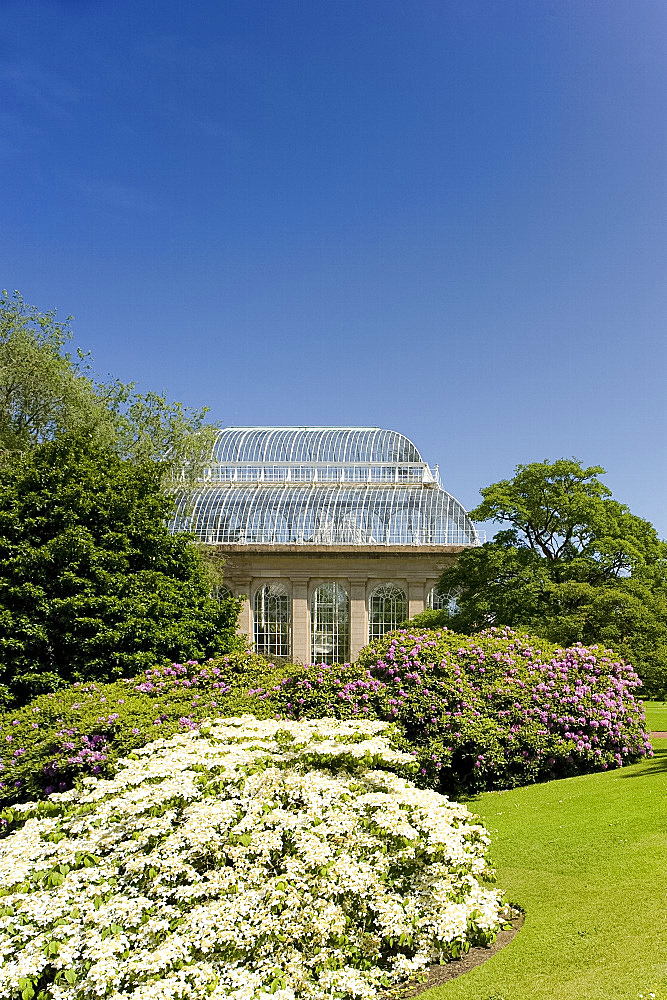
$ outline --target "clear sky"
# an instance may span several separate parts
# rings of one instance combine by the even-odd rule
[[[0,0],[0,286],[20,290],[27,302],[73,316],[77,345],[92,351],[96,369],[210,410],[221,425],[357,425],[390,427],[408,434],[431,464],[439,463],[444,485],[470,509],[479,501],[478,488],[511,475],[516,464],[571,456],[606,467],[613,494],[667,536],[666,329],[667,5],[659,0],[137,0]]]

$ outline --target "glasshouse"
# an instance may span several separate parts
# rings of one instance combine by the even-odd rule
[[[412,442],[396,431],[373,428],[304,427],[300,428],[229,427],[218,432],[209,463],[195,489],[181,492],[173,529],[187,530],[225,559],[225,586],[235,595],[245,597],[240,627],[251,637],[257,652],[300,662],[333,662],[350,660],[367,643],[428,606],[439,607],[448,597],[437,592],[437,581],[443,569],[453,561],[461,547],[480,544],[476,530],[460,503],[442,488],[437,466],[431,469]]]

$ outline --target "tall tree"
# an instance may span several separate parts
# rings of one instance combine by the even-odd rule
[[[162,659],[201,659],[240,647],[235,632],[240,602],[233,599],[217,601],[210,598],[211,581],[196,546],[185,536],[171,536],[165,524],[173,505],[162,488],[160,464],[131,462],[84,434],[62,434],[55,440],[35,447],[9,466],[0,480],[0,693],[9,703],[79,680],[108,680],[132,674]]]
[[[16,454],[32,448],[60,433],[86,428],[108,438],[111,434],[111,416],[101,403],[88,371],[86,357],[80,353],[73,357],[65,348],[72,335],[68,321],[58,322],[55,312],[40,313],[36,308],[26,304],[17,291],[11,297],[4,290],[0,295],[0,454]]]
[[[446,622],[460,632],[477,631],[492,624],[525,628],[560,644],[604,642],[632,661],[644,680],[646,692],[661,697],[667,687],[667,545],[659,539],[652,525],[612,498],[610,490],[600,481],[601,467],[584,468],[575,460],[561,459],[552,463],[544,462],[518,466],[512,479],[504,480],[481,490],[483,502],[469,514],[476,520],[494,520],[508,525],[488,544],[462,552],[455,566],[444,572],[439,587],[457,590],[457,607]]]
[[[0,294],[0,457],[11,458],[63,433],[85,431],[101,444],[112,448],[122,457],[137,462],[162,461],[165,482],[194,478],[209,455],[215,428],[206,423],[207,408],[191,409],[153,392],[139,393],[134,383],[124,383],[119,380],[100,381],[94,375],[90,356],[80,351],[73,354],[66,349],[72,335],[70,320],[59,322],[54,311],[42,313],[36,307],[26,304],[17,291],[11,296],[5,291]]]

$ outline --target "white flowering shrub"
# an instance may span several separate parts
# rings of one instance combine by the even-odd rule
[[[3,812],[8,831],[0,841],[0,999],[49,1000],[94,998],[251,1000],[271,993],[276,1000],[369,997],[432,964],[459,954],[471,944],[492,939],[502,917],[498,892],[482,884],[491,876],[484,857],[489,837],[464,807],[435,792],[416,788],[405,776],[414,768],[413,757],[397,750],[391,725],[370,721],[260,721],[244,715],[150,744],[121,761],[114,779],[85,778],[81,787]]]

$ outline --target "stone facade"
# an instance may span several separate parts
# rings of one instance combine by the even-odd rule
[[[408,600],[408,618],[424,610],[429,592],[436,584],[442,571],[453,563],[464,546],[364,545],[329,544],[325,545],[275,544],[269,546],[253,544],[218,544],[214,549],[225,562],[224,573],[225,583],[235,596],[244,596],[245,600],[240,618],[240,628],[252,641],[254,628],[253,617],[253,599],[257,590],[268,583],[280,582],[289,586],[292,612],[292,661],[302,663],[312,662],[311,643],[310,603],[314,589],[323,583],[336,582],[345,587],[350,599],[350,657],[353,661],[368,640],[369,597],[379,584],[395,584],[404,591]]]

